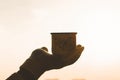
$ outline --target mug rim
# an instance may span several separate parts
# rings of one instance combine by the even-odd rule
[[[50,34],[77,34],[77,32],[53,32]]]

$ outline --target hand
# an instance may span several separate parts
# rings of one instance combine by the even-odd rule
[[[46,61],[46,65],[45,65],[47,69],[48,70],[55,69],[59,69],[66,66],[70,65],[76,62],[80,56],[82,52],[84,49],[85,48],[80,45],[77,45],[76,48],[75,52],[71,53],[67,56],[59,56],[53,55],[49,56],[52,58],[48,59],[48,61]]]
[[[42,73],[45,71],[53,69],[59,69],[66,66],[70,65],[77,61],[81,54],[84,49],[85,48],[80,45],[78,45],[77,47],[76,45],[76,50],[72,53],[71,53],[67,56],[65,57],[53,55],[48,53],[48,49],[45,47],[43,47],[39,49],[34,50],[32,53],[32,54],[21,67],[22,68],[27,70],[33,74],[34,76],[38,78],[41,74]]]

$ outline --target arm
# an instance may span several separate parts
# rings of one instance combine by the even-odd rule
[[[77,45],[79,46],[76,46],[76,48],[75,52],[71,53],[67,57],[57,56],[49,54],[47,48],[44,47],[40,49],[35,49],[37,50],[33,51],[31,56],[24,62],[22,66],[20,66],[20,70],[17,72],[13,74],[7,79],[5,80],[36,80],[46,71],[54,69],[59,69],[66,66],[70,65],[77,61],[77,60],[80,56],[84,48],[84,47],[81,46],[81,45]]]

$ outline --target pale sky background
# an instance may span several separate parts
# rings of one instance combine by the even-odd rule
[[[51,52],[51,32],[77,32],[77,44],[81,44],[86,47],[85,48],[84,52],[76,63],[70,66],[63,68],[59,70],[52,70],[44,73],[39,79],[40,80],[45,80],[48,78],[58,78],[61,80],[71,80],[74,78],[83,78],[87,80],[120,80],[120,34],[120,1],[118,0],[0,0],[0,80],[4,80],[8,77],[13,73],[19,70],[20,65],[30,56],[32,51],[37,48],[39,48],[43,46],[47,46],[49,49],[50,54]]]

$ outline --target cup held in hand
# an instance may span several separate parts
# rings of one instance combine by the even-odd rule
[[[52,35],[52,51],[53,55],[64,56],[66,56],[75,51],[76,47],[76,34],[78,33],[74,32],[67,32],[63,33],[51,33]]]

